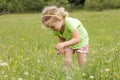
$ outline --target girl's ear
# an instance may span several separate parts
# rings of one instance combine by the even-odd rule
[[[57,21],[61,21],[61,19],[60,18],[56,18]]]
[[[60,18],[58,18],[58,21],[62,21],[62,19]]]

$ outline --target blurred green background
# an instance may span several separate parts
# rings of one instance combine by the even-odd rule
[[[68,10],[75,9],[82,9],[91,10],[100,11],[106,9],[115,9],[120,8],[120,0],[0,0],[0,12],[1,14],[6,13],[14,13],[18,12],[16,13],[23,12],[40,12],[44,6],[46,6],[55,5],[60,7],[60,6],[64,7]]]

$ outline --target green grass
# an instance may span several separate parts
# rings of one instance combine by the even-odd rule
[[[0,15],[0,80],[120,80],[120,69],[119,71],[120,65],[120,14],[120,10],[108,10],[110,11],[96,12],[78,11],[70,13],[71,16],[80,19],[83,24],[89,33],[90,41],[88,59],[88,63],[85,65],[79,68],[77,63],[77,59],[76,55],[74,55],[73,60],[73,68],[67,71],[62,68],[62,55],[58,56],[55,52],[54,47],[56,43],[57,43],[56,38],[53,34],[49,29],[44,29],[41,27],[40,18],[41,15],[39,13],[29,14],[12,14]]]

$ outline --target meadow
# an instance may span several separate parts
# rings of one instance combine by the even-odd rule
[[[80,20],[88,31],[90,40],[89,45],[89,49],[88,60],[87,64],[83,65],[84,66],[79,67],[77,62],[77,58],[76,53],[73,58],[72,68],[68,70],[63,69],[62,64],[62,55],[57,55],[55,50],[54,47],[57,42],[57,40],[52,31],[42,26],[40,20],[41,22],[41,14],[39,13],[10,14],[0,15],[0,80],[120,80],[120,27],[120,9],[116,10],[108,10],[100,12],[79,11],[75,11],[70,13],[70,16],[74,17]]]

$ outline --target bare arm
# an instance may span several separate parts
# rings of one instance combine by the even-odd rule
[[[60,42],[56,45],[56,49],[60,51],[64,48],[68,46],[71,46],[76,44],[80,42],[80,38],[79,31],[77,29],[72,32],[72,36],[71,40],[66,41],[62,42]],[[61,38],[60,41],[62,41]]]
[[[78,30],[77,29],[73,31],[72,34],[72,39],[68,41],[66,41],[64,42],[65,46],[71,46],[76,44],[80,42],[80,35]]]
[[[64,42],[65,40],[59,36],[58,37],[58,42]]]

